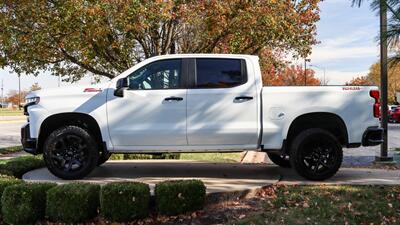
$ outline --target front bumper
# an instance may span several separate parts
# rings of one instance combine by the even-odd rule
[[[383,143],[383,134],[384,130],[382,128],[378,127],[370,127],[363,133],[362,144],[364,146],[375,146]]]
[[[30,136],[30,132],[29,123],[28,123],[21,128],[21,141],[23,148],[23,150],[27,152],[35,155],[38,154],[37,147],[37,141],[35,138],[31,138]]]

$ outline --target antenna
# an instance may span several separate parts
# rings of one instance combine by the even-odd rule
[[[2,79],[1,90],[1,108],[5,107],[4,106],[4,92],[3,94],[4,90],[4,79]]]

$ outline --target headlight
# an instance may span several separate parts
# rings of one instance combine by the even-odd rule
[[[28,97],[30,98],[26,98],[25,101],[25,105],[34,105],[39,103],[40,99],[40,97]]]

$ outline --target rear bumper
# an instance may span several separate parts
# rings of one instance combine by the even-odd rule
[[[21,141],[23,148],[23,150],[27,152],[35,155],[38,154],[37,147],[37,141],[35,138],[31,138],[30,135],[29,123],[28,123],[22,127],[21,130]]]
[[[383,129],[379,127],[371,127],[367,128],[363,135],[362,141],[362,145],[365,146],[375,146],[383,143]]]

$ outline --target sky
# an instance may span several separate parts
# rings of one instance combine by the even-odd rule
[[[313,54],[309,57],[311,60],[311,65],[317,66],[322,69],[313,68],[319,78],[323,77],[323,68],[326,68],[326,75],[330,85],[338,85],[343,84],[355,77],[367,74],[370,66],[379,60],[379,46],[377,41],[377,37],[379,33],[379,19],[378,15],[370,10],[369,4],[364,4],[361,8],[355,7],[351,7],[351,0],[326,0],[320,4],[320,20],[317,25],[317,39],[321,43],[313,47]]]
[[[311,60],[310,65],[315,65],[314,69],[317,77],[323,79],[323,69],[326,69],[326,76],[329,85],[341,85],[355,77],[367,74],[370,66],[379,60],[379,47],[376,40],[379,30],[379,18],[376,13],[371,11],[368,4],[364,4],[361,8],[351,7],[351,0],[326,0],[320,3],[320,20],[317,24],[317,38],[320,44],[313,46],[313,54],[309,57]],[[26,89],[36,82],[43,88],[58,87],[58,78],[46,72],[42,72],[38,77],[23,75],[21,77],[21,89]],[[13,75],[9,70],[0,70],[0,83],[3,79],[4,85],[4,96],[10,91],[18,89],[18,79],[15,73]],[[92,78],[86,77],[79,82],[79,84],[90,84]],[[66,86],[71,84],[62,82],[60,86]],[[302,63],[300,60],[293,63]]]

